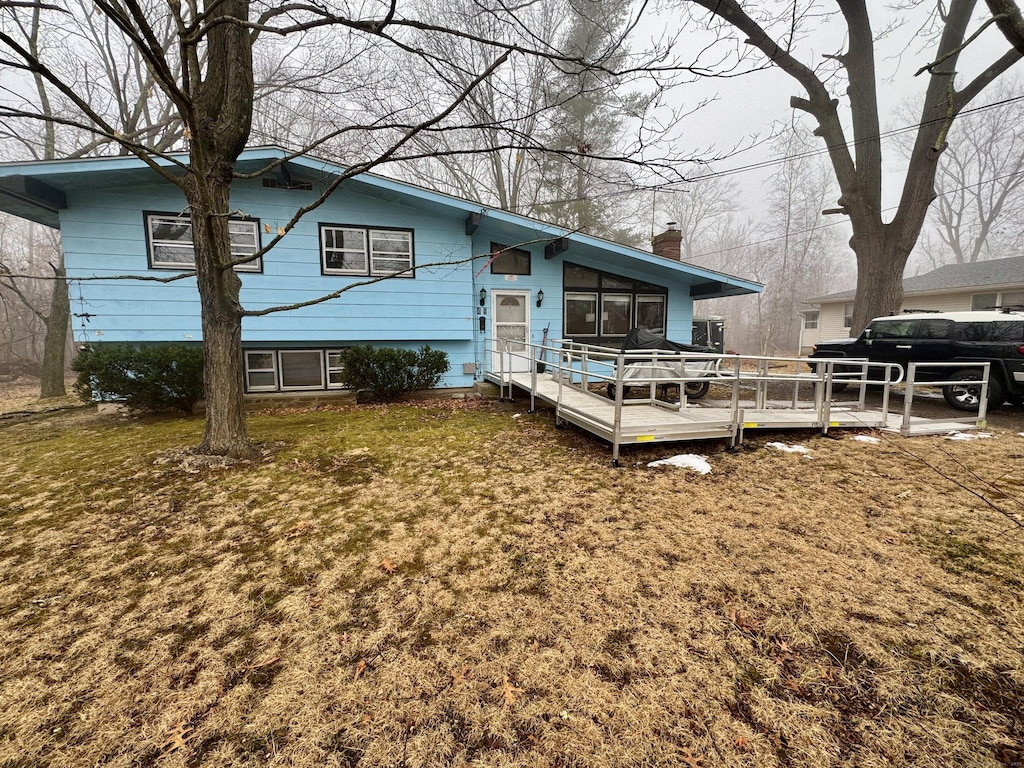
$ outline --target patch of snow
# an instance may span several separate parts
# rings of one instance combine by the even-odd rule
[[[809,456],[811,452],[807,447],[800,445],[790,445],[779,442],[770,442],[765,444],[766,447],[785,452],[804,454]]]
[[[954,440],[969,440],[991,438],[993,434],[982,432],[966,433],[954,431],[952,433],[945,435],[945,439]]]
[[[880,443],[881,441],[879,438],[871,436],[865,435],[857,435],[850,438],[856,441],[874,444]]]
[[[707,474],[711,472],[711,467],[704,456],[700,456],[691,454],[684,454],[648,463],[647,467],[667,466],[671,466],[691,469],[701,474]]]

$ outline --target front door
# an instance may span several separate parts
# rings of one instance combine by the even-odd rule
[[[525,372],[530,370],[531,365],[530,352],[527,343],[529,339],[529,291],[492,291],[492,298],[492,370],[507,372]]]

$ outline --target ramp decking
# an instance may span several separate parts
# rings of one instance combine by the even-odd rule
[[[809,374],[767,373],[769,365],[761,365],[752,371],[743,371],[737,357],[732,370],[717,368],[713,382],[731,387],[732,399],[670,402],[657,399],[655,384],[665,383],[662,377],[645,382],[630,381],[630,392],[642,391],[645,397],[625,397],[619,402],[592,389],[615,390],[615,371],[625,369],[621,357],[609,361],[610,350],[589,350],[575,344],[567,355],[564,349],[552,348],[551,358],[560,362],[521,372],[486,371],[486,378],[502,387],[502,392],[512,399],[514,387],[530,398],[532,410],[538,400],[554,407],[556,423],[569,422],[611,443],[613,464],[618,465],[620,445],[726,439],[733,446],[742,444],[746,431],[759,429],[827,431],[833,428],[869,428],[900,432],[904,435],[941,433],[983,427],[983,418],[970,421],[951,419],[938,422],[909,415],[909,405],[902,416],[888,411],[889,386],[885,383],[880,407],[867,407],[862,388],[859,402],[830,403],[829,371]],[[782,381],[811,388],[813,400],[770,401],[766,397],[768,381]],[[678,384],[690,379],[684,373]]]

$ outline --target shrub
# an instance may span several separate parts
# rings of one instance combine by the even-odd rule
[[[132,410],[156,411],[171,408],[191,414],[203,396],[203,352],[201,347],[171,344],[137,347],[126,344],[104,344],[84,347],[71,366],[78,374],[74,390],[84,401],[101,400],[121,401]]]
[[[386,401],[399,399],[414,392],[436,387],[442,376],[450,369],[447,353],[424,346],[417,351],[395,348],[361,345],[347,348],[342,352],[342,386],[351,390],[368,392],[374,399]]]

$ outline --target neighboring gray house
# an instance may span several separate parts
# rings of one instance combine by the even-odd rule
[[[1024,256],[961,264],[949,264],[925,274],[903,279],[904,294],[902,310],[961,311],[986,309],[1024,304]],[[800,355],[809,354],[816,341],[851,336],[854,290],[808,299],[804,303],[813,307],[801,311]]]

